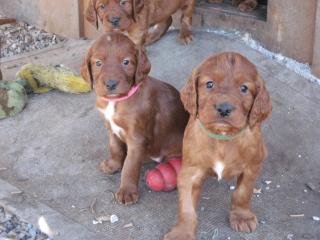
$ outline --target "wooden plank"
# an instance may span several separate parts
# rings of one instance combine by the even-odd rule
[[[16,19],[12,18],[0,17],[0,25],[2,25],[12,23],[16,23]]]

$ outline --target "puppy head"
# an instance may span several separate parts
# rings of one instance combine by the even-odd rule
[[[127,94],[131,87],[136,84],[145,79],[150,71],[151,67],[150,63],[143,49],[137,49],[134,43],[129,38],[122,34],[118,33],[109,33],[103,35],[94,42],[88,51],[81,67],[81,74],[85,80],[89,82],[95,89],[97,95],[101,97],[106,97],[110,98],[115,97],[119,97]]]
[[[264,82],[259,76],[255,67],[248,59],[237,53],[227,52],[210,57],[207,59],[194,70],[186,85],[181,92],[181,99],[187,111],[194,117],[198,116],[207,127],[213,131],[221,133],[234,133],[248,125],[252,127],[266,119],[271,112],[272,108],[268,91],[266,89]]]
[[[98,28],[98,23],[99,19],[102,22],[105,32],[110,32],[114,30],[118,30],[123,31],[128,30],[130,25],[136,20],[137,16],[142,9],[144,5],[144,0],[90,0],[89,4],[85,12],[85,16],[87,20]]]

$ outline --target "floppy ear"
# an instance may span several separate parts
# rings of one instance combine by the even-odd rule
[[[193,70],[192,74],[189,78],[186,84],[180,92],[180,97],[185,109],[189,112],[191,116],[196,117],[198,113],[198,92],[197,90],[198,86],[198,82],[197,69],[196,69],[194,70]]]
[[[80,72],[82,77],[90,84],[92,90],[93,88],[93,78],[92,73],[90,60],[91,56],[91,47],[87,52],[85,58],[84,58],[80,68]]]
[[[95,7],[96,1],[97,0],[90,0],[89,4],[86,9],[84,14],[86,19],[93,25],[98,29],[99,25],[98,24],[98,17],[97,12]]]
[[[258,92],[256,96],[250,112],[249,119],[249,125],[252,127],[256,124],[260,123],[266,119],[271,113],[272,109],[272,105],[270,97],[265,85],[264,81],[259,77],[259,82]]]
[[[137,52],[137,63],[135,77],[135,82],[136,84],[140,82],[145,79],[148,75],[151,69],[151,65],[148,58],[147,57],[145,51],[141,48],[139,48]]]
[[[133,6],[133,18],[136,23],[138,15],[139,14],[144,6],[144,0],[132,0]]]

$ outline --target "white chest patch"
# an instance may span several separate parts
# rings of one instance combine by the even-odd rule
[[[214,168],[213,169],[217,175],[218,179],[218,181],[221,180],[223,175],[221,174],[223,174],[224,166],[221,162],[217,161],[215,164]]]
[[[113,118],[115,114],[115,103],[113,102],[109,102],[107,107],[104,109],[100,109],[100,110],[104,115],[105,118],[109,123],[111,127],[112,132],[118,136],[120,139],[120,134],[124,132],[125,131],[114,122]]]

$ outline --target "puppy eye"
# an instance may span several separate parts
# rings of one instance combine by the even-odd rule
[[[127,0],[120,0],[120,5],[123,6],[127,3]]]
[[[129,66],[130,60],[126,58],[126,59],[123,60],[123,65],[127,66],[128,64]]]
[[[206,87],[209,89],[215,88],[214,87],[214,82],[213,81],[209,81],[206,83]]]
[[[102,66],[102,61],[101,60],[97,60],[95,64],[96,64],[97,68],[98,67]]]
[[[105,4],[102,4],[98,7],[102,10],[104,10],[106,8]]]
[[[247,93],[248,89],[248,87],[247,86],[243,84],[243,85],[240,86],[240,91],[243,93]]]

